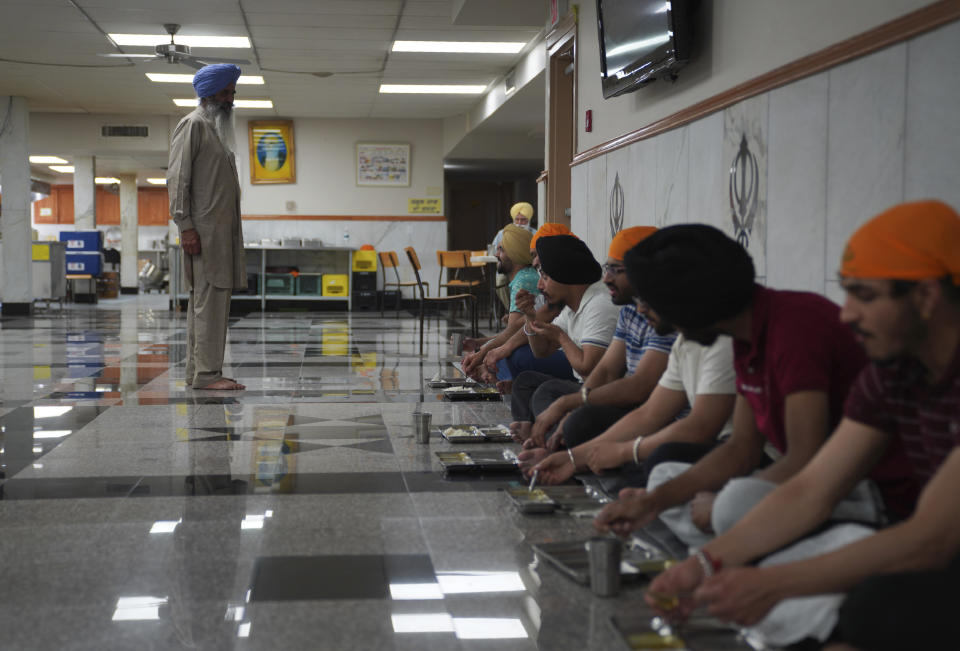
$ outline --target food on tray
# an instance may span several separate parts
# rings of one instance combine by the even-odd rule
[[[442,431],[443,436],[447,438],[458,438],[462,437],[471,438],[478,438],[479,436],[478,432],[473,428],[465,429],[454,427],[449,427]]]
[[[627,642],[631,649],[637,650],[656,649],[682,649],[686,648],[685,642],[677,636],[673,635],[661,635],[655,632],[648,632],[627,635]]]

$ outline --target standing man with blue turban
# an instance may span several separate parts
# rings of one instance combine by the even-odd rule
[[[198,107],[179,122],[172,137],[167,178],[171,215],[180,230],[184,274],[189,292],[187,327],[186,384],[196,389],[219,390],[243,390],[244,385],[223,376],[222,370],[232,290],[246,288],[246,275],[240,212],[240,188],[233,148],[232,108],[240,68],[231,64],[207,65],[196,73],[193,84],[200,102]]]

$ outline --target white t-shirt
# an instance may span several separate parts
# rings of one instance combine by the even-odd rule
[[[727,336],[720,336],[714,344],[708,347],[686,339],[680,334],[674,343],[669,356],[667,369],[661,377],[659,384],[668,389],[685,392],[689,405],[693,406],[698,394],[735,394],[736,390],[732,340]],[[718,440],[725,440],[733,431],[732,414],[718,435]]]
[[[610,345],[619,317],[620,307],[612,303],[608,290],[601,280],[589,286],[582,297],[578,310],[575,312],[567,305],[552,323],[563,329],[575,344],[582,349],[584,345],[590,345],[605,349]],[[575,371],[576,378],[583,379]]]

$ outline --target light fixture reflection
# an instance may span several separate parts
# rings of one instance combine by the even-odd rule
[[[443,632],[454,632],[454,626],[452,617],[446,613],[438,614],[405,614],[399,615],[395,614],[391,616],[393,628],[395,633],[420,633]]]
[[[35,419],[50,418],[61,416],[74,408],[71,406],[35,406],[33,409]]]
[[[389,587],[392,600],[425,600],[444,599],[444,594],[438,583],[424,583],[394,584],[390,583]]]
[[[237,632],[238,637],[249,637],[250,634],[251,624],[250,622],[246,622],[239,625],[238,630],[238,634]]]
[[[33,432],[33,440],[60,438],[72,434],[73,430],[39,430]]]
[[[515,639],[529,637],[523,626],[522,621],[518,618],[454,618],[453,622],[457,638],[462,639]]]
[[[168,597],[138,596],[134,597],[120,597],[111,620],[118,621],[159,620],[159,607],[168,603]]]
[[[451,573],[437,573],[437,580],[441,589],[444,594],[458,594],[508,592],[523,592],[525,588],[518,572],[455,572]]]
[[[179,519],[176,521],[156,521],[151,528],[149,534],[161,534],[172,533],[183,519]]]

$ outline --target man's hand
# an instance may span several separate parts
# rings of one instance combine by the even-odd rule
[[[465,374],[472,377],[471,374],[478,370],[483,360],[483,356],[481,352],[467,352],[461,360],[462,368]]]
[[[480,340],[476,338],[469,337],[462,340],[462,352],[466,353],[473,352],[479,349],[482,344]]]
[[[181,247],[186,254],[193,255],[197,255],[201,253],[201,241],[198,233],[196,229],[186,229],[181,234]]]
[[[534,318],[535,312],[535,295],[524,289],[519,289],[515,296],[515,304],[518,310],[525,315],[531,318]]]
[[[698,561],[691,557],[658,575],[649,585],[645,599],[647,603],[664,616],[673,621],[679,621],[687,618],[695,607],[693,592],[703,581],[703,571]]]
[[[625,489],[620,492],[618,500],[604,507],[594,521],[594,527],[600,531],[607,532],[611,531],[619,535],[624,535],[647,524],[652,521],[659,515],[659,511],[651,497],[645,489]]]
[[[546,409],[536,416],[531,432],[531,438],[537,446],[544,446],[546,441],[546,436],[550,429],[566,415],[567,411],[563,403],[563,395],[561,397],[553,401]]]
[[[532,469],[539,472],[539,482],[546,485],[559,484],[571,478],[576,471],[566,451],[554,453],[544,459]]]
[[[691,512],[692,522],[703,532],[709,534],[713,534],[712,521],[712,510],[716,494],[711,492],[698,492],[691,502]]]
[[[760,621],[783,597],[778,593],[777,586],[781,584],[769,575],[774,568],[737,567],[721,571],[704,582],[694,595],[697,603],[707,603],[709,613],[722,620],[734,622],[742,626],[751,626]]]
[[[509,354],[503,347],[499,346],[487,352],[483,359],[483,364],[490,372],[495,373],[497,369],[497,365],[500,360],[508,358]]]
[[[619,467],[632,457],[632,442],[618,443],[620,442],[610,443],[605,442],[601,443],[597,442],[589,447],[586,457],[587,464],[591,471],[598,474],[605,470]]]
[[[561,345],[562,337],[565,333],[563,329],[551,323],[547,323],[539,321],[534,321],[530,323],[530,330],[543,337],[552,345],[558,347]]]

